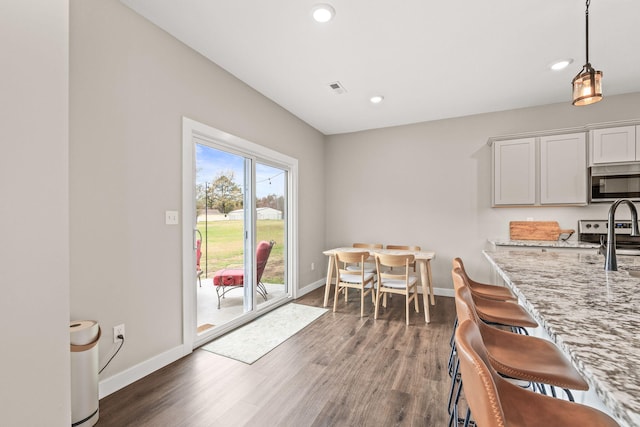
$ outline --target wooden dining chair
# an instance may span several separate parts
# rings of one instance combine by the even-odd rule
[[[398,245],[386,245],[386,249],[393,250],[401,250],[416,251],[420,252],[422,247],[418,246]],[[414,261],[411,266],[413,269],[414,274],[416,271],[416,262]]]
[[[406,255],[376,254],[375,257],[378,280],[377,293],[375,307],[374,319],[377,319],[378,315],[380,301],[383,297],[383,305],[386,309],[387,301],[387,294],[398,294],[405,295],[406,324],[409,325],[409,308],[412,300],[415,305],[415,311],[419,313],[419,305],[417,295],[417,276],[410,274],[410,267],[411,263],[415,262],[415,257],[411,254]],[[396,271],[391,269],[396,266]]]
[[[352,252],[336,252],[334,257],[335,259],[336,281],[334,300],[333,312],[336,312],[339,293],[344,291],[346,304],[348,301],[348,294],[347,290],[351,288],[360,290],[361,297],[360,312],[360,317],[364,316],[364,299],[367,294],[371,294],[373,304],[376,300],[375,289],[374,273],[365,271],[364,264],[370,255],[368,251],[356,251]]]
[[[371,251],[378,249],[383,249],[383,245],[381,244],[357,243],[353,243],[352,247],[359,249],[365,249]],[[365,260],[364,267],[366,272],[376,273],[375,261],[371,260]],[[349,267],[353,269],[358,267]]]

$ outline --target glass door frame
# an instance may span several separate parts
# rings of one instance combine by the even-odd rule
[[[182,202],[183,310],[183,346],[187,352],[223,334],[296,297],[298,264],[297,257],[297,212],[298,160],[291,157],[188,118],[183,117],[182,172]],[[251,247],[252,260],[245,260],[253,266],[251,275],[255,277],[255,222],[253,218],[255,211],[255,162],[271,164],[287,170],[287,213],[285,226],[287,230],[286,253],[286,267],[285,276],[287,280],[288,298],[280,300],[273,304],[262,304],[259,308],[254,297],[251,302],[253,310],[225,325],[214,329],[209,333],[197,335],[196,315],[197,305],[195,260],[196,235],[195,230],[195,138],[211,142],[222,149],[251,159],[251,171],[245,171],[247,176],[251,175],[250,192],[245,192],[245,202],[250,202],[250,219],[245,240],[245,254],[247,247]]]

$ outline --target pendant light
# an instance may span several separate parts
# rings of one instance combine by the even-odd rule
[[[586,63],[580,72],[576,75],[572,81],[573,91],[573,100],[572,104],[576,106],[582,106],[591,104],[599,101],[603,98],[602,91],[602,72],[594,70],[589,61],[589,10],[590,0],[586,0],[586,10],[585,14],[586,24]]]

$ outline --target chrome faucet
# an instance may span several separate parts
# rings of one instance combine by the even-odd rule
[[[631,212],[632,219],[631,222],[632,227],[631,236],[640,236],[640,232],[638,226],[638,214],[635,206],[629,199],[618,199],[611,205],[608,216],[606,250],[605,265],[604,267],[605,271],[617,271],[616,241],[615,228],[615,213],[618,206],[623,203],[627,204]]]

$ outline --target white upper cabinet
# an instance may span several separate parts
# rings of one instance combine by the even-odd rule
[[[587,149],[585,132],[493,141],[493,206],[530,206],[553,205],[586,205],[588,201],[587,184]]]
[[[638,137],[638,129],[640,126],[624,126],[620,127],[594,129],[591,131],[590,152],[590,165],[594,165],[606,163],[631,162],[640,160],[640,140]]]
[[[535,138],[524,138],[512,140],[496,141],[493,144],[494,170],[494,205],[533,205],[536,200],[536,173]]]
[[[492,178],[492,206],[583,206],[589,204],[589,167],[599,165],[633,163],[640,166],[640,119],[614,122],[592,124],[569,129],[551,130],[488,138],[488,143],[492,148],[493,173]]]
[[[540,201],[541,205],[552,204],[570,204],[587,205],[587,197],[586,136],[584,132],[578,133],[540,137]]]

